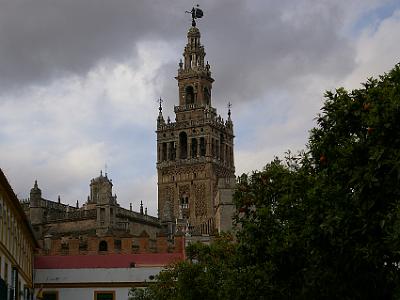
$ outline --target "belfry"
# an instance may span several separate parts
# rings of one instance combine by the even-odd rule
[[[210,64],[204,60],[206,54],[200,39],[201,35],[194,19],[201,17],[202,13],[200,9],[194,7],[192,11],[193,20],[187,34],[187,43],[184,49],[183,58],[179,63],[178,75],[174,78],[178,81],[178,105],[174,106],[175,122],[171,122],[168,116],[166,123],[162,113],[161,98],[157,123],[157,160],[158,182],[158,216],[163,224],[171,224],[170,228],[175,232],[212,233],[217,227],[215,223],[218,216],[221,196],[218,192],[225,188],[231,188],[234,183],[235,175],[233,143],[234,138],[230,107],[228,113],[226,121],[218,114],[212,103],[212,85],[215,80],[211,77]],[[197,9],[201,12],[199,17]]]

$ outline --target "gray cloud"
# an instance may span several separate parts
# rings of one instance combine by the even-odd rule
[[[63,76],[73,74],[83,75],[101,60],[122,60],[132,53],[132,49],[138,41],[147,37],[160,38],[169,26],[176,26],[177,18],[184,19],[184,15],[168,6],[163,5],[163,1],[141,1],[119,0],[108,1],[80,0],[67,0],[63,1],[41,0],[32,1],[18,0],[9,0],[0,2],[0,80],[2,88],[17,87],[33,84],[41,84],[46,81]],[[169,30],[169,36],[178,34],[176,30]]]
[[[174,78],[186,41],[186,33],[190,23],[190,16],[184,13],[192,5],[186,1],[135,0],[0,0],[0,163],[18,194],[26,196],[35,178],[39,179],[42,187],[52,199],[59,193],[72,204],[76,199],[83,200],[88,192],[88,181],[108,162],[120,203],[152,199],[152,214],[156,208],[155,161],[155,120],[157,113],[156,97],[161,96],[165,99],[164,112],[173,118],[173,105],[177,103],[177,84]],[[222,115],[226,114],[225,104],[229,101],[234,103],[233,113],[235,125],[237,166],[239,172],[259,168],[276,154],[280,154],[288,148],[302,148],[313,118],[321,105],[322,94],[325,89],[334,87],[357,70],[366,77],[363,65],[367,58],[355,64],[358,56],[369,57],[369,50],[377,52],[375,65],[381,65],[382,50],[375,51],[373,45],[379,44],[386,45],[387,36],[399,35],[384,26],[378,40],[373,36],[357,44],[360,36],[353,37],[348,32],[358,17],[377,5],[381,1],[324,1],[304,0],[295,2],[287,0],[279,1],[204,0],[200,4],[206,14],[198,23],[214,78],[213,100]],[[388,65],[391,61],[391,55],[387,55]]]
[[[0,3],[0,80],[3,90],[12,87],[22,87],[73,74],[83,75],[102,60],[122,61],[132,57],[132,50],[139,41],[147,39],[161,39],[178,43],[183,47],[185,27],[190,24],[188,16],[182,12],[189,8],[183,0],[174,2],[115,0],[111,1],[75,0],[54,1],[48,0],[25,1],[21,0],[12,0]],[[228,98],[234,102],[255,98],[270,87],[276,87],[304,73],[321,73],[339,76],[352,66],[351,58],[352,50],[347,41],[338,35],[338,28],[342,22],[339,16],[343,8],[339,5],[317,5],[313,2],[306,1],[294,8],[291,1],[264,3],[225,0],[223,1],[204,1],[205,18],[198,22],[203,34],[203,40],[218,83],[215,89],[216,102]],[[342,64],[336,63],[337,59],[342,60]],[[170,59],[178,61],[179,57]],[[238,91],[237,87],[243,87]]]

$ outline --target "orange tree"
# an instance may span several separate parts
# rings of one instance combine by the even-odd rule
[[[333,92],[327,92],[321,115],[317,119],[317,127],[311,130],[307,151],[296,157],[290,155],[283,161],[276,160],[268,165],[265,170],[241,179],[235,197],[240,212],[236,220],[242,227],[239,236],[239,263],[243,268],[237,275],[237,281],[244,282],[256,299],[263,295],[273,298],[320,299],[386,299],[399,297],[400,277],[400,128],[400,65],[378,79],[369,79],[362,88],[348,92],[341,88]],[[243,293],[240,298],[249,299],[248,293]]]

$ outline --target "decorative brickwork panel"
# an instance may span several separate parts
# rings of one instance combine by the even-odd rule
[[[201,184],[196,184],[194,185],[195,203],[195,215],[198,216],[202,216],[206,215],[207,210],[205,198],[206,198],[205,189],[205,184],[203,183],[199,183]]]
[[[174,195],[174,188],[171,186],[168,186],[164,187],[164,200],[166,201],[170,201],[168,202],[173,203]]]
[[[181,199],[184,194],[188,195],[186,196],[190,196],[190,188],[189,184],[186,184],[179,187],[179,195]]]

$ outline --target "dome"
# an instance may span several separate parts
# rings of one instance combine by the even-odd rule
[[[193,26],[189,29],[188,33],[188,37],[200,37],[200,32],[198,28]]]

